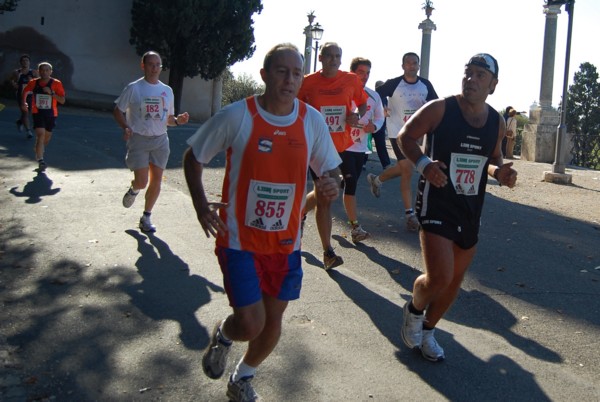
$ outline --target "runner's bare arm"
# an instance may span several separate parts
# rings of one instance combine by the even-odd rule
[[[198,219],[207,237],[217,237],[217,233],[220,235],[224,235],[226,231],[226,226],[217,213],[219,208],[224,208],[226,204],[218,202],[208,202],[202,181],[202,176],[203,168],[202,164],[197,161],[191,149],[189,147],[184,154],[183,167],[186,180]]]
[[[123,131],[123,140],[128,141],[132,134],[132,131],[128,125],[124,114],[118,107],[117,105],[113,110],[113,116],[119,126]]]
[[[419,172],[432,184],[437,187],[442,187],[447,184],[448,178],[444,170],[448,168],[442,161],[431,161],[428,157],[424,155],[417,141],[426,134],[432,132],[438,126],[441,121],[445,111],[445,99],[437,99],[426,104],[415,113],[411,117],[401,129],[397,140],[399,146],[406,157],[415,164]]]
[[[490,162],[488,166],[488,175],[493,177],[498,181],[500,185],[504,185],[512,188],[516,184],[517,176],[517,171],[512,168],[513,164],[512,162],[504,164],[501,147],[502,141],[505,135],[506,128],[504,119],[500,115],[500,122],[497,142],[494,151],[490,157]]]

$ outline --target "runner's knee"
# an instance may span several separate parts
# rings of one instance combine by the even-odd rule
[[[355,195],[356,193],[357,183],[356,176],[352,175],[353,174],[349,174],[344,177],[343,182],[344,194],[347,195]]]

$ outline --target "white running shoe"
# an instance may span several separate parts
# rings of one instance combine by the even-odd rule
[[[370,185],[370,190],[373,195],[378,198],[380,197],[380,192],[382,185],[377,176],[371,173],[370,172],[367,176],[367,180]]]
[[[253,376],[249,376],[240,379],[233,383],[231,376],[228,383],[226,396],[233,402],[260,402],[261,398],[256,392],[252,386],[251,381],[253,378]]]
[[[365,231],[360,225],[353,229],[352,228],[351,235],[352,241],[353,243],[357,243],[367,239],[370,238],[370,233],[366,231]]]
[[[410,313],[409,309],[408,307],[412,300],[406,303],[403,308],[403,322],[401,330],[401,337],[406,346],[410,348],[420,347],[423,340],[423,323],[425,316],[424,314],[418,315]]]
[[[219,340],[218,331],[221,321],[215,325],[211,339],[211,341],[202,358],[202,367],[205,374],[212,379],[217,379],[221,377],[225,370],[227,362],[227,357],[231,348],[232,343],[226,344]]]
[[[144,215],[141,216],[139,223],[139,228],[144,232],[152,232],[150,233],[156,232],[156,226],[151,223],[151,219],[150,216]]]
[[[420,226],[418,219],[414,213],[411,214],[407,215],[406,216],[406,224],[407,230],[412,231],[414,231],[413,232],[418,230]]]
[[[132,187],[130,187],[123,197],[122,202],[122,203],[125,208],[128,208],[132,206],[139,192],[134,192]]]
[[[434,336],[435,329],[430,330],[422,330],[423,338],[422,336],[421,352],[423,357],[428,360],[434,362],[440,362],[444,360],[445,356],[443,348],[439,345]]]

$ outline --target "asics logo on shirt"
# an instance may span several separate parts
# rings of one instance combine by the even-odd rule
[[[286,132],[285,131],[275,130],[273,134],[273,135],[278,136],[285,136],[286,134]]]

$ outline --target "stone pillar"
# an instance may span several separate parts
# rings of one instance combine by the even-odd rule
[[[428,18],[419,24],[418,28],[422,30],[422,39],[420,59],[420,71],[419,75],[424,78],[428,79],[431,45],[431,34],[433,30],[436,30],[436,25]]]
[[[552,106],[552,97],[553,87],[556,44],[557,22],[557,16],[561,13],[560,9],[561,5],[544,5],[544,14],[546,15],[544,41],[541,80],[540,99],[539,103],[542,109],[551,108]]]
[[[560,123],[560,113],[552,107],[552,99],[555,57],[557,22],[557,16],[560,12],[560,5],[545,5],[543,10],[546,17],[542,66],[540,97],[539,104],[532,104],[529,115],[529,123],[525,127],[522,133],[523,139],[521,154],[521,159],[531,161],[547,163],[553,163],[555,154],[557,129]]]
[[[532,106],[529,112],[529,123],[525,125],[522,135],[521,160],[547,163],[551,163],[554,161],[556,141],[557,128],[560,123],[560,115],[558,111],[552,108],[545,109],[536,104]]]
[[[312,44],[312,25],[307,25],[304,30],[305,37],[304,68],[304,75],[310,74],[311,70],[311,66]]]
[[[310,73],[311,67],[312,44],[313,39],[312,34],[313,23],[316,17],[312,10],[307,16],[309,23],[304,29],[305,40],[304,59],[304,74],[306,75]],[[317,57],[316,53],[314,57]]]

